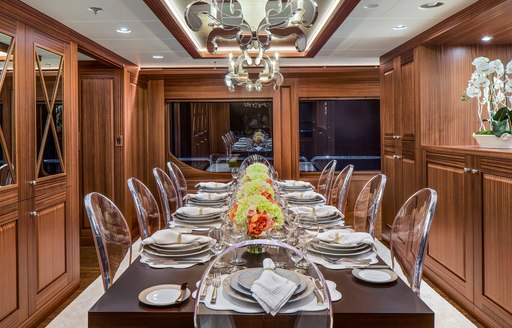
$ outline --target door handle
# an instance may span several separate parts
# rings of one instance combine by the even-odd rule
[[[29,181],[29,184],[33,186],[34,186],[38,183],[37,182],[36,180],[33,180]]]
[[[29,216],[36,217],[38,213],[36,212],[38,211],[31,211],[29,214],[31,215]]]
[[[463,169],[464,173],[468,173],[471,172],[471,168],[465,168]]]
[[[473,174],[478,174],[479,172],[480,171],[476,169],[472,169],[471,172]]]

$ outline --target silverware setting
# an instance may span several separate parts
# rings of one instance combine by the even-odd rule
[[[185,282],[181,284],[180,293],[177,299],[175,300],[174,304],[176,304],[181,303],[186,295],[186,290],[188,283],[189,282]]]
[[[370,264],[371,260],[372,259],[364,259],[344,258],[334,258],[323,256],[322,257],[323,259],[332,264],[348,263],[359,264]]]
[[[212,278],[213,279],[211,274],[210,274],[206,277],[205,282],[205,286],[204,286],[202,291],[200,295],[200,300],[204,300],[206,298],[208,289],[212,284],[213,282]]]
[[[147,259],[147,263],[148,262],[152,264],[174,265],[185,264],[191,264],[202,263],[205,262],[201,259],[194,259],[180,260],[176,260],[156,259]]]
[[[318,286],[316,279],[312,278],[314,277],[309,277],[315,284],[316,287],[315,288],[313,291],[315,296],[317,300],[317,304],[319,305],[324,303],[324,299],[319,287]]]
[[[214,272],[213,284],[214,288],[212,296],[210,302],[211,304],[215,304],[217,300],[217,298],[218,288],[219,288],[221,284],[220,273],[216,272],[215,274]]]

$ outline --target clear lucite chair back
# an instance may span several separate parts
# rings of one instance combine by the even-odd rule
[[[328,200],[328,204],[332,205],[338,208],[341,213],[345,213],[346,206],[348,197],[348,193],[350,185],[352,175],[354,167],[353,165],[347,165],[338,175],[333,184],[329,194]]]
[[[182,172],[180,168],[174,163],[172,162],[168,162],[167,164],[167,168],[169,172],[170,176],[174,183],[179,197],[179,205],[180,207],[184,206],[184,199],[187,194],[187,183],[185,177]]]
[[[243,173],[247,168],[250,165],[256,163],[262,163],[266,165],[266,166],[270,168],[272,167],[267,159],[262,156],[257,154],[253,154],[244,159],[240,166],[239,172]]]
[[[14,167],[11,163],[11,167],[9,167],[9,164],[3,164],[0,168],[0,186],[4,186],[9,185],[14,183],[13,178]]]
[[[373,238],[374,234],[375,219],[376,220],[386,182],[386,176],[382,174],[378,174],[370,179],[361,190],[356,200],[354,207],[354,220],[353,224],[356,231],[361,231],[368,232]]]
[[[393,268],[397,260],[413,291],[419,296],[422,273],[422,266],[430,229],[436,206],[437,200],[437,194],[434,189],[424,188],[413,195],[407,200],[401,208],[396,216],[392,227],[390,243]]]
[[[113,202],[101,194],[94,192],[86,195],[84,199],[84,204],[90,223],[99,263],[103,284],[105,291],[112,285],[115,275],[120,265],[127,253],[129,254],[128,263],[131,263],[132,252],[131,247],[132,240],[128,225],[123,215]]]
[[[227,136],[228,135],[225,135],[221,136],[221,140],[222,139],[225,150],[226,156],[230,156],[230,142]]]
[[[172,219],[172,214],[176,211],[179,206],[178,194],[174,185],[172,181],[168,175],[162,169],[158,168],[153,168],[153,174],[155,178],[159,193],[161,203],[161,207],[164,212],[166,224],[168,226],[170,226]]]
[[[321,173],[318,181],[317,188],[317,192],[321,194],[327,199],[330,189],[332,185],[333,175],[334,177],[335,169],[337,164],[337,160],[331,160],[324,168]]]
[[[161,229],[160,211],[159,210],[158,205],[154,197],[148,188],[139,180],[135,178],[130,178],[128,181],[128,185],[136,210],[140,233],[142,239],[148,238],[155,232]]]
[[[205,299],[196,296],[194,314],[194,326],[200,328],[208,328],[221,327],[225,328],[242,327],[265,327],[330,328],[333,324],[333,314],[331,298],[323,275],[314,262],[294,247],[277,240],[261,239],[254,239],[236,243],[226,249],[211,261],[204,272],[197,289],[199,296],[205,285],[206,278],[215,277],[215,273],[220,273],[216,305],[221,307],[232,308],[236,306],[247,309],[251,312],[250,316],[232,311],[217,310],[211,303],[213,288],[209,288]],[[217,262],[224,262],[234,257],[235,253],[239,257],[247,260],[246,268],[263,268],[263,259],[270,258],[276,263],[287,263],[288,267],[286,271],[294,273],[292,258],[308,263],[309,268],[295,276],[300,278],[300,284],[304,286],[304,290],[292,297],[279,311],[275,316],[266,313],[263,309],[249,293],[241,293],[234,288],[233,279],[237,279],[237,273],[227,274],[224,269],[215,268]],[[315,280],[327,288],[318,289],[323,302],[318,303],[315,294]],[[251,254],[247,252],[248,248],[259,249],[267,249],[264,254]],[[277,273],[286,269],[276,269]]]

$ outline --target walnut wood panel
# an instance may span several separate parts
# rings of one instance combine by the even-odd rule
[[[381,75],[382,80],[381,81],[382,94],[381,97],[381,111],[382,115],[381,120],[381,134],[383,142],[388,145],[394,146],[394,139],[391,138],[395,135],[395,88],[396,80],[394,68],[390,70],[386,71]]]
[[[209,119],[208,136],[210,144],[210,148],[207,154],[225,154],[224,144],[221,137],[229,131],[230,124],[229,107],[227,104],[220,104],[214,108],[210,108],[208,115]]]
[[[402,173],[400,159],[395,157],[394,151],[389,152],[385,150],[382,160],[382,172],[386,175],[387,179],[382,201],[382,210],[383,230],[387,235],[390,231],[397,213],[400,190],[399,177]]]
[[[402,170],[401,172],[402,182],[400,185],[402,189],[401,192],[401,197],[398,204],[397,210],[398,211],[405,201],[417,191],[418,191],[417,172],[418,171],[417,166],[417,161],[409,159],[403,156],[401,162],[401,166]]]
[[[0,308],[0,323],[19,308],[18,303],[19,296],[18,283],[18,275],[19,275],[17,262],[18,236],[18,223],[16,219],[16,214],[13,221],[12,215],[10,221],[0,225],[0,249],[1,267],[0,294],[0,298],[2,301],[2,305]]]
[[[114,193],[114,158],[113,154],[114,150],[114,131],[113,126],[114,104],[114,82],[112,78],[98,78],[81,75],[80,84],[80,108],[81,164],[80,199],[90,192],[100,192],[112,200]],[[82,229],[90,227],[88,218],[82,209],[81,218],[82,216]]]
[[[479,129],[479,123],[476,111],[477,107],[476,100],[471,99],[463,103],[460,98],[467,86],[467,81],[475,68],[471,64],[473,59],[479,56],[484,56],[494,59],[498,58],[505,60],[512,57],[512,48],[501,46],[467,46],[463,47],[451,46],[426,46],[418,49],[418,53],[420,64],[420,77],[421,101],[420,105],[421,115],[421,130],[426,132],[421,134],[421,144],[446,146],[453,145],[477,145],[471,134]]]
[[[416,119],[415,121],[416,108],[415,97],[416,93],[415,82],[415,76],[414,71],[415,67],[413,61],[410,61],[401,65],[401,81],[400,85],[401,89],[400,91],[401,97],[401,109],[399,117],[401,124],[401,135],[403,139],[412,137],[414,142]]]
[[[37,292],[40,292],[55,280],[65,273],[66,269],[65,234],[65,208],[64,204],[60,204],[42,210],[38,212],[35,218],[37,247],[36,246],[37,270]]]
[[[481,259],[478,263],[476,271],[481,280],[476,285],[475,302],[482,311],[486,312],[497,322],[504,327],[512,325],[512,296],[510,292],[512,288],[512,259],[510,255],[512,251],[512,219],[508,207],[504,204],[509,204],[512,197],[512,179],[490,174],[482,174],[482,222]]]

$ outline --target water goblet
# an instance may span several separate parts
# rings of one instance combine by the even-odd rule
[[[213,240],[213,244],[211,245],[210,250],[213,253],[217,256],[224,251],[225,247],[226,248],[224,231],[222,228],[218,228],[214,227],[209,230],[208,235]],[[219,260],[214,264],[214,268],[222,268],[227,266],[227,263],[221,260]]]

